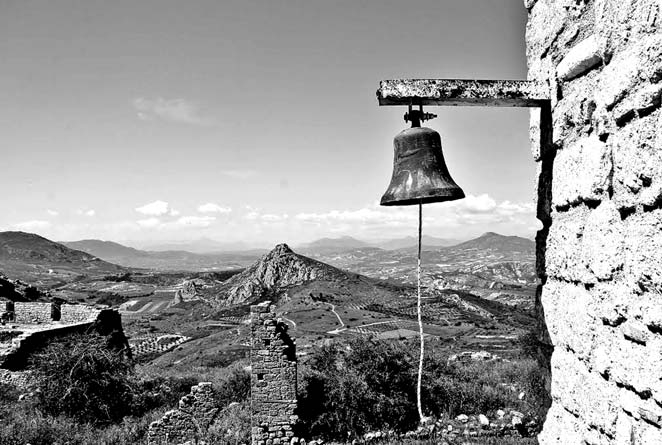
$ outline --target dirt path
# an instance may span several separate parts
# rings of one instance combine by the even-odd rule
[[[297,323],[292,320],[285,317],[281,317],[284,318],[282,319],[292,324],[293,328],[296,329],[297,329]]]
[[[326,332],[332,334],[337,334],[345,330],[346,330],[345,325],[345,324],[340,316],[336,311],[335,309],[335,305],[334,305],[330,303],[325,303],[330,306],[332,312],[334,313],[338,320],[341,326],[331,331]]]

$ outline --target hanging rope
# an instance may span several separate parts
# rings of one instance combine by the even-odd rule
[[[421,308],[421,257],[422,235],[422,203],[419,202],[418,223],[418,245],[417,268],[417,307],[419,331],[420,343],[420,352],[417,387],[417,401],[418,411],[421,423],[425,423],[426,417],[423,415],[421,398],[422,377],[424,354],[424,341]]]

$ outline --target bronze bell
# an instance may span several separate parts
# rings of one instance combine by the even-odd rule
[[[381,199],[380,204],[384,206],[400,206],[448,201],[460,199],[465,197],[463,190],[456,184],[450,175],[444,160],[439,133],[427,127],[420,127],[420,121],[437,117],[429,113],[423,113],[422,109],[412,111],[410,106],[409,113],[405,113],[405,121],[412,121],[412,127],[401,132],[394,137],[394,168],[392,178],[387,190]]]

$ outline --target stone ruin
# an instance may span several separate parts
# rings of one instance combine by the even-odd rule
[[[107,338],[109,346],[114,349],[124,351],[128,358],[132,356],[128,341],[124,334],[119,312],[113,309],[95,307],[87,305],[65,304],[41,302],[4,302],[5,310],[2,314],[3,323],[0,327],[0,382],[27,389],[34,383],[30,371],[26,370],[30,356],[37,350],[52,339],[78,333],[86,334],[94,332]]]
[[[118,326],[121,332],[121,320],[115,320],[115,311],[86,305],[68,304],[57,302],[19,302],[8,301],[2,302],[4,309],[0,314],[0,334],[2,338],[0,342],[0,370],[5,369],[13,371],[20,371],[25,365],[27,358],[36,347],[51,338],[75,332],[84,332],[102,318],[102,324],[110,326]],[[3,377],[8,375],[6,371],[0,371]]]
[[[295,433],[298,417],[295,413],[297,408],[297,366],[294,342],[287,333],[287,325],[276,318],[275,307],[268,302],[251,306],[251,347],[250,352],[251,374],[251,441],[253,445],[305,444],[305,440],[295,437]],[[178,408],[167,412],[161,420],[153,422],[149,427],[148,445],[162,445],[192,443],[204,443],[209,428],[216,419],[222,407],[218,407],[211,382],[204,382],[192,387],[191,393],[180,400]]]
[[[251,436],[253,445],[289,444],[297,441],[294,437],[298,418],[296,414],[297,404],[297,365],[294,341],[287,335],[287,324],[276,319],[275,307],[268,302],[251,306]]]
[[[61,324],[71,324],[88,322],[96,319],[101,309],[92,306],[80,304],[67,304],[56,301],[50,302],[20,302],[6,301],[4,304],[4,311],[0,312],[0,318],[3,323],[14,323],[19,324],[42,325],[57,322]]]
[[[190,442],[197,443],[205,437],[208,429],[215,419],[220,410],[217,404],[211,382],[204,382],[192,387],[190,394],[183,397],[180,401],[177,409],[166,412],[163,418],[150,424],[148,434],[148,445],[169,445]]]

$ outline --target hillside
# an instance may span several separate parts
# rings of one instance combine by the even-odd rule
[[[93,239],[84,240],[69,242],[61,242],[61,244],[73,249],[85,252],[102,259],[110,261],[117,260],[122,260],[126,261],[135,258],[140,258],[149,257],[148,253],[137,249],[125,246],[116,242]],[[123,261],[113,261],[122,265]]]
[[[234,276],[227,281],[218,289],[216,301],[224,305],[248,304],[264,299],[272,299],[285,296],[290,299],[296,294],[301,293],[303,289],[326,289],[327,293],[341,299],[357,292],[361,294],[383,291],[387,289],[392,290],[384,283],[356,274],[344,271],[332,266],[296,253],[291,250],[287,244],[279,244],[270,252],[242,272]]]
[[[258,258],[264,251],[223,252],[215,253],[196,253],[184,250],[147,251],[125,246],[115,242],[90,239],[61,243],[69,247],[80,250],[112,263],[121,265],[125,267],[141,268],[170,271],[212,271],[233,269],[246,267]]]
[[[387,240],[376,243],[374,243],[375,246],[385,250],[412,249],[417,249],[418,240],[417,237],[411,236],[402,238]],[[460,240],[440,238],[427,235],[422,235],[422,244],[423,248],[428,248],[447,247],[459,244]]]
[[[371,246],[367,243],[349,236],[344,236],[337,238],[322,238],[309,243],[298,246],[297,249],[303,253],[320,254],[328,254],[347,251]]]
[[[43,286],[68,280],[77,276],[111,274],[123,272],[125,268],[102,260],[97,257],[81,251],[73,249],[35,234],[22,232],[0,232],[0,270],[12,279],[21,279],[30,283]]]
[[[486,251],[490,250],[502,252],[530,252],[535,250],[535,242],[529,239],[517,236],[506,236],[492,232],[487,232],[479,237],[456,245],[450,248],[454,250],[479,250]]]
[[[173,302],[172,297],[160,300],[137,298],[123,313],[137,349],[159,336],[177,335],[192,338],[154,360],[155,365],[168,367],[174,364],[192,366],[206,362],[213,357],[227,357],[244,354],[249,331],[246,324],[250,304],[270,300],[275,303],[279,314],[290,326],[302,354],[333,338],[369,335],[379,339],[417,337],[416,288],[412,284],[382,280],[347,271],[297,253],[284,244],[279,244],[274,249],[244,270],[222,282],[204,281],[195,287],[196,299]],[[516,338],[534,323],[529,313],[514,305],[505,304],[497,298],[481,298],[469,290],[463,291],[435,284],[434,280],[427,279],[423,292],[423,319],[425,333],[442,347],[496,351],[502,356],[517,352]],[[505,274],[508,268],[497,267],[493,273]],[[489,286],[489,282],[483,278],[477,279],[480,285]]]

